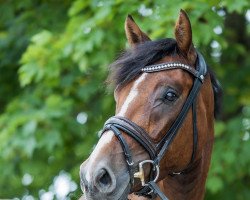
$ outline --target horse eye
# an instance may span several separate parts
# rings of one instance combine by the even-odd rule
[[[174,91],[170,90],[172,91],[167,91],[164,96],[164,100],[166,101],[173,102],[177,100],[178,96],[175,91]]]

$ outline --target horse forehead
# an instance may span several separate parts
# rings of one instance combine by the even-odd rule
[[[171,70],[168,70],[159,72],[149,73],[144,73],[132,82],[126,85],[124,88],[120,89],[120,91],[115,95],[120,97],[121,102],[127,101],[125,100],[131,101],[137,97],[141,97],[142,94],[151,93],[149,92],[153,90],[160,85],[163,85],[168,84],[172,85],[176,84],[183,87],[189,87],[192,83],[192,77],[181,69],[175,69]]]
[[[121,110],[127,109],[132,103],[137,101],[139,97],[140,102],[154,91],[160,86],[165,85],[177,86],[177,90],[179,87],[180,91],[182,91],[187,89],[188,90],[192,84],[192,77],[186,72],[181,69],[175,69],[171,70],[168,70],[159,72],[149,73],[143,73],[136,79],[119,90],[118,94],[114,95],[119,97],[119,100],[117,106],[118,109],[122,107],[124,107]]]
[[[118,113],[117,115],[121,116],[125,116],[125,115],[127,111],[131,105],[138,97],[140,93],[141,87],[143,85],[145,85],[144,81],[145,83],[146,77],[149,75],[146,73],[144,73],[141,75],[134,81],[129,85],[128,85],[123,89],[126,91],[122,92],[122,91],[120,92],[124,94],[121,97],[120,102],[122,102],[122,105],[117,106],[120,108]]]

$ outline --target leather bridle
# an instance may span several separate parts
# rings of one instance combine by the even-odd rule
[[[144,67],[141,71],[144,73],[150,73],[173,69],[180,69],[184,70],[188,72],[194,76],[194,80],[192,88],[180,112],[174,122],[159,143],[155,144],[149,136],[149,134],[139,126],[125,117],[115,116],[112,117],[107,120],[102,131],[102,133],[108,130],[112,130],[119,141],[124,152],[125,159],[127,163],[130,179],[131,187],[134,183],[134,178],[140,178],[142,186],[142,188],[135,194],[148,197],[153,198],[157,196],[164,200],[168,199],[160,190],[156,183],[160,171],[159,164],[178,132],[190,108],[192,107],[193,123],[193,150],[190,163],[194,161],[198,140],[197,122],[196,115],[196,98],[199,92],[201,86],[207,73],[207,66],[203,57],[198,51],[197,53],[196,70],[192,67],[182,63],[178,62],[169,62],[160,64],[152,65]],[[121,130],[138,142],[148,153],[151,160],[145,160],[139,163],[139,171],[135,172],[138,167],[134,164],[129,146],[123,136],[121,132]],[[143,166],[145,163],[149,163],[153,166],[150,174],[150,179],[146,184],[145,181]],[[174,174],[179,174],[185,171],[184,171]]]

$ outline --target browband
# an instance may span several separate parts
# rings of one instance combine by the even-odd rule
[[[199,80],[203,81],[205,76],[207,72],[207,68],[206,63],[202,55],[197,51],[197,57],[196,70],[194,67],[178,62],[168,62],[146,66],[140,70],[143,72],[150,73],[157,72],[174,69],[181,69],[186,71],[190,73],[195,77],[201,79]]]
[[[145,66],[147,67],[141,69],[142,72],[150,73],[155,72],[163,71],[171,69],[180,69],[180,68],[189,72],[195,76],[196,77],[198,77],[198,71],[197,71],[192,67],[188,65],[182,63],[176,62],[165,62],[167,63],[163,63],[154,65]]]

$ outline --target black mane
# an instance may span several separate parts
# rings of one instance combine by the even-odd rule
[[[214,114],[215,118],[217,118],[221,117],[220,114],[221,116],[222,105],[223,91],[221,85],[219,81],[216,77],[215,73],[210,69],[212,68],[208,68],[208,70],[210,77],[213,89],[214,97]]]
[[[155,41],[148,41],[144,43],[140,44],[133,48],[129,49],[122,54],[110,67],[110,73],[108,79],[108,83],[115,87],[118,85],[125,85],[129,82],[136,78],[141,73],[141,69],[146,66],[152,64],[156,62],[167,55],[170,55],[176,52],[177,45],[175,39],[163,39]]]
[[[168,55],[175,55],[177,52],[177,42],[173,39],[168,38],[155,41],[148,41],[144,43],[140,44],[133,48],[129,49],[123,53],[121,55],[115,62],[111,64],[109,71],[110,72],[107,81],[109,84],[115,87],[118,85],[125,85],[136,78],[142,73],[141,69],[148,65],[153,64],[158,61],[162,58]],[[214,106],[215,117],[218,117],[220,112],[222,97],[222,90],[218,80],[217,79],[214,72],[208,68],[208,72],[209,72],[213,88],[214,94],[214,100],[215,108]]]

